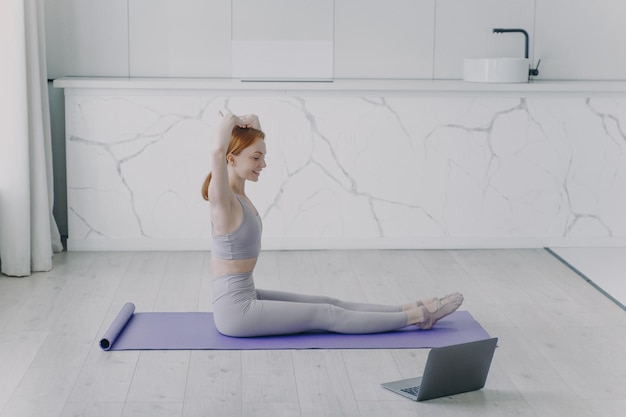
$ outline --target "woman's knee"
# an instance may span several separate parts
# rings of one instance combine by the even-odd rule
[[[241,309],[227,302],[221,300],[218,302],[213,302],[213,316],[215,327],[220,334],[233,337],[241,337],[245,335],[245,328],[246,322]]]
[[[246,328],[245,324],[240,316],[236,315],[226,314],[225,315],[219,314],[214,313],[214,320],[215,326],[218,332],[223,335],[231,337],[248,337],[249,329]]]

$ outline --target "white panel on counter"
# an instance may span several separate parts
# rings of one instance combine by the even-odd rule
[[[232,41],[232,74],[234,78],[249,80],[332,80],[333,76],[333,43],[329,41]]]
[[[433,64],[435,1],[393,0],[382,2],[378,0],[335,0],[335,78],[380,78],[433,79]]]
[[[234,0],[232,4],[232,77],[237,78],[261,80],[274,79],[290,80],[295,79],[316,80],[333,78],[333,0],[316,1],[270,0]]]
[[[232,23],[233,27],[232,40],[293,40],[297,41],[316,40],[333,41],[333,8],[334,0],[232,0]]]

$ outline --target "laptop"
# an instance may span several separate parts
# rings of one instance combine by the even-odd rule
[[[380,384],[385,388],[415,401],[421,401],[472,391],[478,390],[484,387],[495,350],[498,338],[492,338],[483,340],[431,349],[429,353],[422,377],[408,379]]]

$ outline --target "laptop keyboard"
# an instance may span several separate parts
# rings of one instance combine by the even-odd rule
[[[411,387],[402,389],[400,390],[411,395],[417,396],[420,386],[416,386],[418,387]]]

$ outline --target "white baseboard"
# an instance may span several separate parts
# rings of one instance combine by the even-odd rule
[[[578,238],[554,238],[538,237],[534,238],[496,237],[480,237],[410,238],[349,238],[344,239],[332,238],[270,238],[263,239],[262,246],[264,250],[310,250],[393,249],[406,250],[415,249],[504,249],[527,248],[562,247],[626,247],[626,237]],[[68,238],[67,245],[69,251],[165,251],[210,250],[211,244],[210,239],[95,239],[76,239]]]

